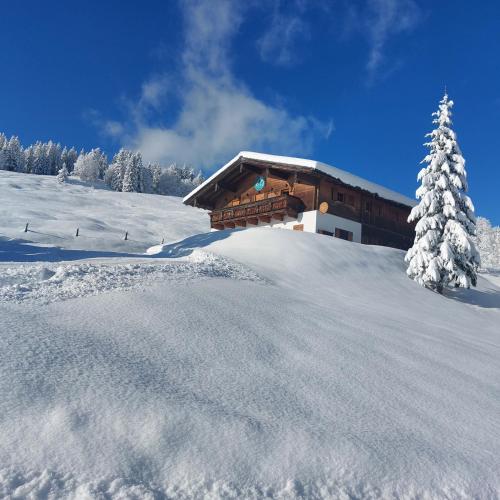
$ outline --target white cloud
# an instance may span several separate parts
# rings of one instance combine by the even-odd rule
[[[115,125],[110,129],[121,132],[122,146],[141,150],[146,161],[166,162],[171,161],[187,162],[199,167],[209,168],[214,167],[227,160],[240,150],[254,149],[285,154],[307,154],[311,152],[314,141],[318,136],[328,136],[332,130],[332,123],[323,123],[311,117],[293,115],[283,107],[266,103],[259,99],[241,82],[236,79],[231,70],[230,51],[232,38],[237,34],[245,13],[244,3],[228,0],[203,0],[182,2],[185,19],[185,44],[182,58],[181,79],[175,83],[176,94],[165,75],[156,76],[143,84],[140,98],[130,106],[130,123],[123,124],[121,129]],[[160,109],[167,97],[173,95],[180,104],[179,113],[169,125],[152,123],[149,117],[151,109]]]
[[[414,0],[369,0],[368,3],[364,24],[370,43],[370,51],[367,64],[367,68],[370,78],[373,78],[384,62],[384,51],[387,41],[390,36],[411,30],[418,22],[421,15],[420,10],[417,4]]]
[[[293,64],[297,61],[296,43],[301,39],[309,38],[310,33],[308,24],[303,21],[299,15],[283,15],[277,10],[275,10],[270,27],[257,42],[257,46],[260,52],[261,58],[265,61],[284,66],[289,66]]]
[[[172,128],[141,126],[127,146],[142,150],[148,160],[153,161],[178,160],[205,167],[213,166],[232,157],[238,150],[253,149],[265,151],[277,151],[289,154],[302,154],[311,151],[314,139],[317,134],[328,135],[331,131],[331,124],[323,124],[313,119],[301,116],[293,117],[286,110],[267,105],[254,97],[244,88],[232,82],[222,83],[218,80],[207,79],[203,74],[192,86],[184,98],[184,105],[178,120]]]
[[[151,79],[142,84],[141,93],[141,97],[139,102],[142,107],[149,107],[156,108],[160,106],[169,89],[169,81],[166,75],[162,75]]]
[[[109,136],[114,137],[118,137],[122,136],[124,132],[124,128],[122,124],[119,122],[112,120],[107,120],[102,124],[103,130],[104,133]]]

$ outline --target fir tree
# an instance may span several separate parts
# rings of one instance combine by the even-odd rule
[[[468,190],[465,163],[452,128],[451,111],[453,104],[446,93],[439,104],[439,110],[433,114],[437,128],[427,135],[431,140],[424,144],[431,150],[421,163],[427,164],[419,173],[417,177],[421,184],[416,193],[420,203],[413,208],[409,217],[409,222],[417,221],[414,245],[408,250],[405,259],[408,264],[407,275],[422,285],[442,293],[445,286],[468,287],[476,285],[479,262],[479,255],[472,238],[475,234],[475,221],[474,208],[470,198],[464,193]]]
[[[65,183],[69,174],[67,169],[66,167],[66,163],[63,163],[63,164],[62,168],[58,171],[57,178],[58,182],[61,183]]]
[[[138,192],[140,187],[139,185],[140,181],[140,170],[142,167],[142,158],[139,152],[131,156],[128,161],[124,176],[122,190],[124,192]]]

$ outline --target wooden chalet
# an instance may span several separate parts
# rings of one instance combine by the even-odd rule
[[[398,193],[331,166],[316,161],[250,152],[241,152],[183,199],[184,203],[209,210],[212,230],[221,230],[229,228],[260,226],[277,227],[319,233],[361,243],[388,246],[407,250],[412,245],[414,236],[414,227],[406,221],[415,201]]]

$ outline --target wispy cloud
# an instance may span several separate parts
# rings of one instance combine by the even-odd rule
[[[123,146],[141,150],[146,161],[182,161],[201,167],[213,167],[242,149],[255,149],[292,154],[306,154],[310,152],[316,137],[330,135],[332,128],[331,123],[324,123],[312,117],[292,115],[285,107],[264,102],[255,96],[232,72],[230,53],[232,39],[237,33],[244,18],[245,10],[243,3],[229,0],[202,0],[182,2],[185,21],[185,39],[179,80],[172,86],[167,75],[160,75],[149,79],[143,84],[140,97],[135,103],[129,103],[129,122],[121,124],[114,122],[105,123],[112,134],[118,133]],[[175,98],[180,105],[178,114],[169,125],[157,121],[153,125],[150,115],[151,110],[161,110],[170,98]]]
[[[371,81],[375,77],[377,72],[383,65],[385,58],[384,50],[390,36],[412,30],[420,20],[421,14],[420,9],[415,0],[368,0],[366,10],[363,21],[363,29],[366,30],[370,45],[370,51],[366,67]]]
[[[301,40],[307,39],[311,36],[309,26],[302,18],[303,9],[298,9],[297,13],[291,8],[291,4],[287,4],[287,14],[280,11],[280,2],[276,2],[273,11],[270,26],[257,41],[257,45],[261,57],[264,61],[283,66],[289,66],[297,62],[297,55],[296,44]]]

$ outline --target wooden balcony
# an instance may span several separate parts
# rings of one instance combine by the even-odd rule
[[[246,227],[247,225],[256,225],[260,222],[265,223],[269,223],[273,220],[282,221],[287,216],[296,217],[298,213],[302,212],[304,208],[303,202],[299,198],[286,194],[258,201],[243,204],[212,211],[210,215],[211,221],[211,227],[215,229],[221,229],[239,227]]]

